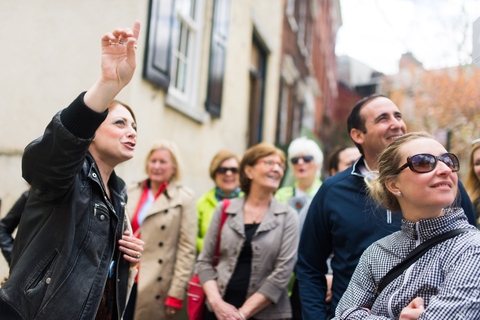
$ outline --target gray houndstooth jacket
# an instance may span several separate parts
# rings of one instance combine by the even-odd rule
[[[418,319],[480,319],[480,232],[467,232],[445,241],[432,248],[401,275],[386,286],[379,296],[375,300],[375,289],[384,275],[392,268],[399,263],[419,244],[433,237],[451,230],[463,228],[475,228],[468,223],[462,209],[457,209],[443,216],[414,223],[406,220],[402,220],[402,230],[373,243],[363,254],[346,291],[338,305],[335,319],[397,319],[403,309],[416,297],[423,297],[425,304],[425,310]],[[363,308],[371,309],[370,313]]]

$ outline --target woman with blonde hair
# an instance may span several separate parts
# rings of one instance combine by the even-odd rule
[[[145,242],[144,250],[140,265],[138,278],[134,288],[125,319],[131,319],[133,310],[135,319],[180,319],[187,283],[193,271],[196,253],[195,245],[197,230],[197,217],[193,193],[179,183],[182,171],[180,154],[175,143],[170,141],[162,141],[153,145],[146,158],[145,170],[148,175],[147,179],[128,189],[129,203],[127,209],[132,221],[133,233]]]
[[[401,211],[403,216],[401,231],[396,232],[374,243],[364,251],[348,286],[336,309],[336,319],[480,319],[480,296],[478,292],[480,285],[480,232],[469,223],[463,209],[456,206],[458,202],[458,171],[460,167],[458,159],[454,154],[447,152],[443,146],[427,133],[409,133],[398,138],[386,148],[379,158],[379,176],[371,182],[371,196],[386,208],[395,212]],[[414,258],[419,249],[424,250]]]
[[[470,151],[469,162],[465,183],[465,188],[472,202],[476,214],[477,222],[477,226],[480,226],[480,139],[477,139],[472,142],[472,147]]]
[[[249,318],[264,319],[289,319],[292,315],[288,295],[288,284],[295,262],[298,243],[298,224],[296,212],[287,205],[276,200],[273,196],[279,185],[285,169],[285,157],[282,151],[269,144],[261,143],[247,150],[240,164],[240,185],[246,196],[229,200],[230,204],[224,209],[224,202],[220,202],[216,208],[211,223],[204,240],[204,246],[198,258],[196,266],[206,297],[205,319],[231,319],[244,320]],[[220,221],[223,210],[227,217],[220,234],[220,244],[218,262],[216,269],[213,265],[215,249]]]
[[[211,178],[215,183],[215,187],[204,194],[200,198],[197,202],[198,220],[199,228],[197,238],[197,247],[199,253],[203,246],[203,239],[208,229],[215,208],[219,201],[226,199],[230,199],[238,197],[242,194],[239,185],[239,166],[240,160],[238,156],[227,150],[220,150],[213,158],[210,165],[209,173]]]

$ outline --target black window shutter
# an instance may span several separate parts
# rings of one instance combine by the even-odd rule
[[[205,103],[206,109],[214,118],[219,118],[220,116],[222,98],[224,74],[229,24],[230,12],[230,0],[215,0],[212,28],[209,66],[208,79],[207,98]]]
[[[170,81],[171,41],[173,22],[173,12],[175,0],[150,0],[150,16],[147,37],[147,46],[145,56],[145,62],[143,74],[144,78],[166,90],[168,89]]]

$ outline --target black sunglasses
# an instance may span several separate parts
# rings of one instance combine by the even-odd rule
[[[300,158],[301,159],[306,163],[308,163],[312,161],[313,160],[313,156],[309,155],[305,156],[299,157],[292,157],[291,159],[291,163],[295,165],[299,162]]]
[[[239,169],[236,167],[218,167],[216,171],[216,172],[221,174],[225,174],[229,171],[231,171],[232,174],[237,174]]]
[[[439,156],[435,156],[430,154],[416,154],[408,157],[407,162],[396,171],[395,174],[399,173],[403,170],[408,167],[413,171],[419,173],[427,173],[433,171],[436,167],[439,160],[446,164],[453,172],[459,171],[460,167],[459,161],[456,155],[452,153],[445,153]]]

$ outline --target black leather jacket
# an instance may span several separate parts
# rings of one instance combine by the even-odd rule
[[[14,240],[12,234],[17,227],[20,221],[21,216],[27,201],[28,197],[29,191],[25,191],[16,202],[12,207],[4,218],[0,222],[0,246],[3,254],[5,258],[9,265],[11,264],[11,256]]]
[[[97,165],[88,150],[96,129],[106,117],[106,113],[86,116],[91,111],[83,104],[83,93],[66,109],[55,115],[45,131],[44,135],[27,146],[23,158],[23,176],[31,185],[30,193],[14,243],[10,273],[10,277],[0,289],[0,319],[94,319],[98,309],[110,271],[111,264],[114,260],[113,276],[116,280],[116,301],[119,320],[125,308],[128,282],[129,262],[122,258],[116,249],[118,237],[122,235],[125,227],[124,212],[126,201],[126,185],[113,172],[109,181],[111,203],[107,198]],[[83,129],[82,135],[88,134],[90,138],[83,138],[71,133]]]

